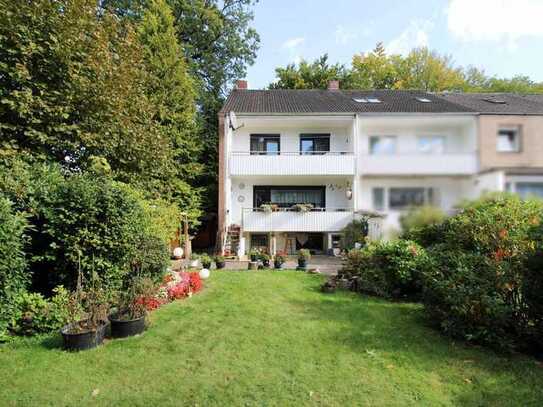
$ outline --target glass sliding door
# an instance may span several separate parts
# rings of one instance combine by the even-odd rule
[[[300,137],[300,154],[305,155],[314,155],[325,154],[330,151],[330,134],[301,134]]]
[[[264,204],[272,203],[282,208],[289,208],[297,204],[311,204],[315,208],[325,208],[325,186],[254,186],[253,193],[254,207],[257,208]]]
[[[280,155],[280,135],[270,134],[251,134],[250,139],[250,147],[251,155]]]

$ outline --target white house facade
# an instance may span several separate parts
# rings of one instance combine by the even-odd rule
[[[399,216],[408,208],[421,205],[435,205],[450,213],[461,200],[477,197],[484,191],[505,189],[505,175],[495,171],[481,172],[478,130],[479,114],[477,110],[438,95],[421,92],[398,91],[355,92],[338,90],[336,84],[326,91],[306,91],[286,90],[258,91],[246,90],[243,81],[231,94],[219,116],[220,130],[220,155],[219,216],[221,247],[226,253],[244,257],[251,248],[265,249],[273,254],[279,251],[292,254],[301,248],[307,248],[316,253],[326,253],[340,247],[340,231],[353,220],[370,214],[379,216],[370,219],[370,237],[386,236],[399,229]]]

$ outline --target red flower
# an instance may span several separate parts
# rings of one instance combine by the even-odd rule
[[[508,236],[508,231],[505,229],[501,229],[499,232],[499,236],[502,240],[503,239]]]

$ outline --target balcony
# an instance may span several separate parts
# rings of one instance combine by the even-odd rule
[[[231,152],[229,163],[230,176],[251,176],[273,175],[277,176],[296,175],[354,175],[355,171],[355,160],[353,152],[315,152],[309,155],[303,154],[298,151],[292,152],[281,152],[277,154],[260,155],[246,151],[247,152]]]
[[[291,209],[282,208],[271,212],[266,212],[259,208],[244,208],[242,211],[242,228],[244,232],[335,232],[339,231],[359,215],[355,213],[352,209],[336,208],[328,208],[316,209],[306,212],[298,212]]]
[[[477,173],[477,162],[476,153],[459,153],[427,154],[414,153],[410,154],[372,155],[365,155],[360,158],[359,168],[362,175],[469,175]]]

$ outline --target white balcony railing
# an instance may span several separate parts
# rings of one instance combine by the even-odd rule
[[[232,152],[230,156],[229,168],[231,176],[251,175],[353,175],[355,171],[355,161],[353,152],[315,152],[311,154],[302,154],[298,151],[294,152],[281,152],[277,154],[264,154],[257,152]]]
[[[477,160],[476,153],[453,153],[433,154],[407,153],[405,154],[377,155],[365,155],[360,157],[359,168],[362,175],[396,175],[400,174],[411,175],[467,175],[477,173]]]
[[[335,232],[339,231],[359,215],[351,209],[337,208],[325,208],[302,212],[282,208],[271,212],[266,212],[259,208],[244,208],[242,211],[242,228],[244,232]]]

